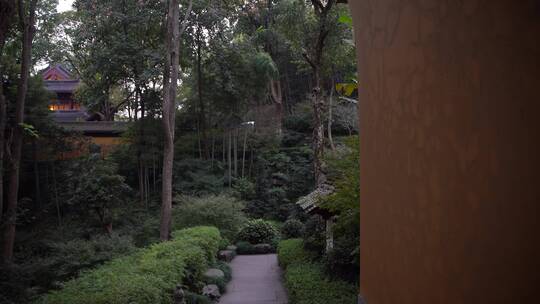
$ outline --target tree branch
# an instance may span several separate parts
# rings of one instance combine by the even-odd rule
[[[24,31],[25,24],[25,20],[24,5],[23,0],[18,0],[17,2],[17,6],[19,18],[18,17],[19,24],[21,31]]]
[[[305,50],[302,54],[302,55],[308,63],[313,69],[316,69],[317,67],[314,62],[313,62]]]
[[[320,13],[324,10],[324,7],[320,0],[311,0],[311,1],[313,5],[319,14]],[[329,0],[331,1],[333,0]]]
[[[192,9],[193,2],[194,1],[190,0],[186,12],[182,21],[180,30],[178,39],[179,38],[180,38],[187,27],[188,23],[187,21],[190,13],[191,13]]]

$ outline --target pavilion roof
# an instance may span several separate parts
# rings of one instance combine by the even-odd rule
[[[329,212],[320,208],[320,206],[322,199],[334,193],[335,189],[332,185],[326,184],[322,184],[317,188],[310,193],[303,197],[298,200],[296,204],[300,206],[305,212],[310,213],[314,213],[325,214],[329,213]]]
[[[77,87],[79,84],[79,80],[61,80],[47,81],[48,80],[44,81],[45,88],[50,91],[62,93],[70,93],[74,91]]]
[[[116,135],[121,133],[127,130],[128,123],[124,122],[106,121],[71,121],[67,122],[59,122],[59,125],[65,129],[70,131],[81,132],[85,134],[101,134]]]

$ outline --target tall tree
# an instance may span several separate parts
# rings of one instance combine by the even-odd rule
[[[23,0],[18,0],[17,4],[18,10],[19,27],[22,34],[22,42],[21,65],[20,79],[18,84],[14,118],[13,125],[8,144],[9,160],[9,186],[8,191],[6,219],[4,225],[3,245],[2,256],[4,262],[11,262],[13,257],[13,251],[15,238],[16,228],[17,206],[18,200],[20,164],[22,150],[24,119],[24,109],[32,57],[32,43],[35,30],[35,21],[37,0],[30,0],[26,2]]]
[[[180,29],[179,17],[180,13],[178,0],[169,0],[169,4],[167,16],[166,55],[164,74],[163,109],[162,119],[165,139],[164,142],[162,184],[162,200],[160,230],[160,239],[163,241],[170,239],[172,203],[172,179],[174,155],[175,116],[176,110],[176,100],[179,72],[180,46],[180,38],[187,25],[186,21],[191,11],[192,5],[192,1],[190,0]]]
[[[4,156],[5,134],[7,115],[7,105],[3,90],[3,81],[4,83],[3,75],[4,75],[2,66],[0,63],[0,222],[2,221],[4,202],[4,182],[3,178],[4,174]],[[12,15],[15,10],[15,1],[13,0],[0,1],[0,59],[3,54],[3,49],[10,29],[12,25]]]
[[[348,15],[347,8],[336,4],[345,2],[342,0],[294,0],[280,2],[281,6],[278,24],[279,32],[286,37],[291,48],[297,53],[296,57],[301,57],[303,62],[299,67],[309,69],[311,73],[311,87],[309,97],[313,111],[313,131],[312,142],[314,153],[314,173],[317,187],[326,181],[324,161],[325,135],[324,128],[325,96],[325,88],[330,86],[333,68],[339,74],[350,73],[349,69],[350,63],[355,60],[350,58],[344,60],[343,56],[350,54],[350,49],[354,49],[353,45],[347,41],[351,38],[351,30],[340,22],[341,17]]]
[[[316,185],[318,186],[324,183],[326,179],[323,169],[324,147],[324,127],[323,123],[324,103],[324,98],[322,88],[322,81],[321,74],[323,59],[323,52],[325,47],[326,39],[329,33],[329,28],[328,19],[332,8],[336,0],[330,0],[326,1],[318,0],[311,0],[319,24],[316,40],[314,47],[310,51],[306,50],[302,55],[312,68],[314,83],[311,96],[314,115],[313,145],[314,155],[314,169]]]

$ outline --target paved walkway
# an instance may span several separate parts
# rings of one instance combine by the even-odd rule
[[[278,265],[277,259],[277,255],[273,254],[267,255],[239,255],[232,261],[230,265],[232,269],[232,279],[227,286],[227,290],[219,302],[219,304],[288,304],[286,293],[281,281],[281,270]]]

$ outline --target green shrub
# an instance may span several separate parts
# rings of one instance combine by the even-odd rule
[[[324,262],[326,272],[332,275],[343,279],[350,282],[358,282],[359,276],[359,246],[358,239],[354,235],[335,237],[334,243],[334,247],[326,253],[323,260]]]
[[[248,242],[242,241],[241,241],[236,244],[237,248],[237,253],[240,254],[254,254],[255,251],[254,250],[253,245]]]
[[[226,289],[227,282],[226,281],[224,278],[207,278],[205,281],[205,283],[209,285],[213,284],[217,286],[221,294],[225,293]]]
[[[231,240],[235,239],[236,235],[247,221],[247,218],[243,212],[244,203],[233,197],[226,195],[220,195],[216,196],[208,196],[199,198],[183,196],[178,196],[174,199],[177,205],[173,209],[173,230],[202,225],[208,225],[217,227],[225,238]]]
[[[239,178],[234,181],[233,188],[236,193],[241,199],[245,200],[249,200],[254,198],[256,194],[255,190],[255,184],[248,179],[246,178]]]
[[[65,242],[54,242],[49,244],[52,253],[48,260],[52,270],[59,279],[67,279],[74,276],[83,269],[93,267],[117,257],[127,254],[135,250],[133,243],[132,238],[128,236],[122,236],[115,233],[109,235],[99,235],[89,240],[79,239],[72,240]]]
[[[324,253],[326,245],[326,235],[325,222],[323,218],[319,215],[311,215],[305,223],[303,239],[304,239],[304,247],[309,250],[317,253],[322,256]]]
[[[208,297],[191,292],[185,292],[185,300],[186,304],[211,304],[212,302]]]
[[[228,283],[232,278],[232,270],[230,266],[226,263],[222,261],[217,261],[213,266],[212,264],[212,268],[216,268],[221,270],[223,271],[225,276],[225,279]]]
[[[290,239],[279,242],[278,251],[278,259],[280,264],[285,270],[285,286],[288,291],[290,304],[351,304],[356,303],[357,291],[356,286],[340,280],[331,280],[326,277],[321,264],[313,261],[315,254],[304,249],[302,239]]]
[[[196,196],[216,194],[220,193],[223,189],[224,181],[222,167],[221,169],[218,162],[213,163],[208,160],[203,160],[184,157],[178,157],[179,160],[174,162],[173,174],[174,178],[174,182],[173,187],[175,192]],[[181,142],[181,140],[177,140],[176,147]],[[181,151],[175,151],[176,153]]]
[[[267,221],[260,219],[250,221],[239,231],[237,239],[243,241],[249,242],[251,244],[259,244],[264,243],[269,244],[273,242],[277,238],[279,238],[279,232],[277,228],[271,223]]]
[[[296,219],[288,219],[284,224],[281,229],[282,235],[285,238],[297,238],[302,236],[303,234],[304,228],[304,224],[300,221]]]
[[[314,259],[315,254],[311,252],[304,249],[303,239],[287,239],[289,240],[284,240],[279,243],[277,251],[279,264],[285,269],[291,264],[302,263],[308,262]]]
[[[228,239],[223,237],[220,242],[219,246],[219,250],[226,250],[227,246],[229,246],[231,244],[229,240]]]
[[[94,219],[100,226],[105,227],[117,219],[117,213],[114,211],[125,203],[131,192],[131,188],[125,183],[125,178],[118,174],[118,165],[108,160],[103,160],[100,155],[93,154],[70,162],[70,166],[63,172],[65,180],[63,183],[63,190],[61,193],[61,198],[65,203],[69,210],[80,216],[82,220]]]
[[[220,237],[219,231],[213,227],[196,227],[173,232],[173,240],[157,244],[124,257],[113,260],[96,269],[85,272],[77,279],[67,282],[62,290],[51,292],[42,299],[42,303],[102,304],[145,303],[172,303],[171,293],[178,282],[195,289],[202,280],[202,273],[213,261],[218,248]]]
[[[301,263],[297,264],[290,264],[285,273],[285,286],[288,290],[289,300],[289,304],[354,304],[357,300],[357,289],[355,285],[337,280],[333,281],[326,278],[320,264],[314,263]]]

